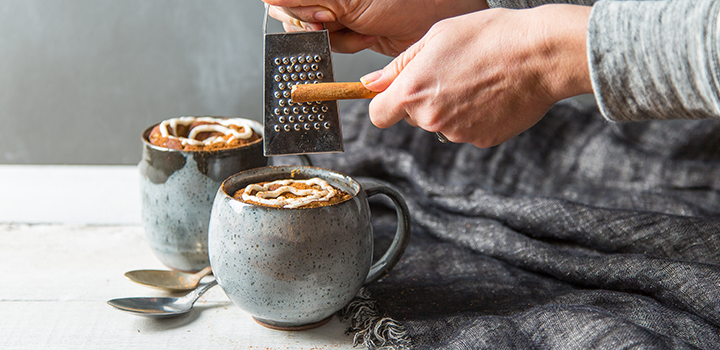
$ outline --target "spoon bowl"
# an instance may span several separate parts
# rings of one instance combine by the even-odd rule
[[[182,297],[141,297],[121,298],[109,300],[107,303],[115,308],[135,315],[148,317],[159,318],[175,317],[186,313],[190,311],[197,300],[209,289],[217,285],[217,281],[213,281],[202,285],[196,289]]]
[[[155,270],[137,270],[126,272],[125,277],[137,283],[152,287],[175,292],[191,290],[197,287],[200,281],[211,272],[211,267],[209,266],[195,273],[190,273],[177,271]]]

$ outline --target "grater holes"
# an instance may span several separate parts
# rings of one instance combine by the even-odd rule
[[[302,103],[292,101],[291,87],[298,84],[316,84],[321,82],[325,77],[320,64],[323,58],[319,55],[296,54],[278,57],[273,60],[276,67],[272,78],[277,85],[273,95],[275,99],[273,112],[276,117],[276,124],[271,128],[276,132],[290,132],[297,131],[302,133],[307,132],[324,132],[324,130],[332,129],[332,123],[326,117],[329,110],[328,106],[321,101],[310,101]]]

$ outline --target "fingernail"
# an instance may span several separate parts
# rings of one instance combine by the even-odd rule
[[[304,23],[304,29],[307,31],[317,31],[325,29],[321,23]]]
[[[379,71],[372,72],[367,74],[360,78],[360,80],[364,85],[370,84],[376,81],[381,78],[383,74],[383,70],[377,70]]]
[[[376,42],[378,38],[376,37],[378,36],[370,36],[366,35],[362,37],[362,41],[367,44],[372,44]]]
[[[321,11],[319,11],[313,14],[314,19],[320,22],[332,22],[336,20],[334,15],[332,12],[325,10]]]

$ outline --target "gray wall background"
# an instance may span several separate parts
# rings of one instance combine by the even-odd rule
[[[263,5],[260,0],[0,0],[0,164],[137,164],[140,158],[140,134],[147,126],[168,118],[185,115],[217,115],[246,117],[260,121],[262,117],[262,33]],[[370,52],[362,52],[355,55],[334,55],[336,81],[356,81],[366,73],[383,67],[391,58]],[[270,18],[268,32],[282,32],[278,22]]]

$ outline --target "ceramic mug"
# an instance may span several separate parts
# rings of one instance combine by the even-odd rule
[[[311,328],[323,324],[335,313],[351,301],[363,284],[376,280],[393,268],[403,254],[410,236],[410,218],[407,206],[402,196],[389,186],[376,181],[365,180],[361,182],[335,171],[309,166],[284,166],[259,168],[238,173],[227,179],[219,189],[214,202],[209,226],[208,239],[210,262],[216,279],[232,302],[253,316],[257,322],[269,328],[291,330]],[[233,198],[234,193],[250,184],[283,179],[305,179],[318,177],[351,195],[350,199],[339,203],[311,208],[286,209],[252,204]],[[393,201],[398,217],[398,227],[393,241],[383,256],[373,265],[373,233],[368,197],[381,193]]]
[[[147,140],[156,123],[142,132],[142,157],[139,164],[142,219],[147,241],[156,257],[165,265],[173,269],[185,271],[198,271],[209,265],[207,246],[207,229],[214,197],[223,181],[233,174],[249,169],[267,166],[269,161],[263,154],[262,138],[241,147],[210,151],[182,151],[154,145]],[[247,120],[255,132],[262,135],[263,129],[261,124],[252,120]],[[310,164],[309,158],[301,156],[301,164]]]

